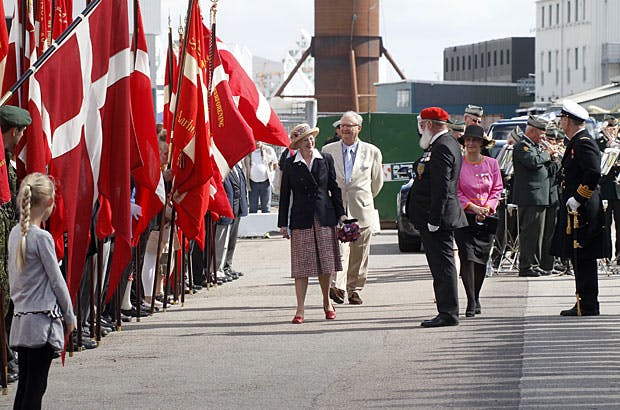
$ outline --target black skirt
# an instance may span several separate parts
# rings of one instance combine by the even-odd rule
[[[455,239],[457,244],[461,263],[468,261],[486,265],[493,245],[494,235],[477,230],[476,228],[467,226],[466,227],[455,230]]]

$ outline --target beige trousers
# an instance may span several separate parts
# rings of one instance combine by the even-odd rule
[[[341,243],[341,248],[342,264],[345,271],[339,271],[335,273],[332,278],[332,287],[347,291],[349,297],[352,292],[361,292],[365,284],[367,277],[371,238],[372,236],[370,228],[365,228],[360,228],[360,236],[356,241],[347,243]]]

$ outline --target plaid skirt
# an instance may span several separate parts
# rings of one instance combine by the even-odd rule
[[[291,230],[291,277],[296,278],[315,277],[324,274],[331,274],[342,269],[342,265],[336,227],[334,226],[321,226],[319,220],[315,217],[313,227],[306,229],[295,229]]]

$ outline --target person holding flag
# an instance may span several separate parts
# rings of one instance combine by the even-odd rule
[[[15,201],[17,194],[17,176],[15,168],[6,161],[11,158],[13,150],[22,137],[25,129],[32,121],[28,111],[14,106],[5,105],[0,108],[0,129],[2,136],[0,151],[0,277],[0,285],[3,299],[0,303],[4,303],[6,317],[1,319],[6,321],[6,330],[10,329],[12,313],[12,308],[9,304],[8,260],[7,238],[11,230],[18,222]],[[8,381],[16,381],[17,373],[12,352],[8,348],[9,368]],[[7,335],[2,335],[8,339]]]

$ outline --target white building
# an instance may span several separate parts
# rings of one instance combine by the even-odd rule
[[[548,101],[607,84],[611,79],[620,75],[620,25],[618,21],[620,14],[620,0],[540,0],[535,3],[537,8],[536,37],[536,101]]]

